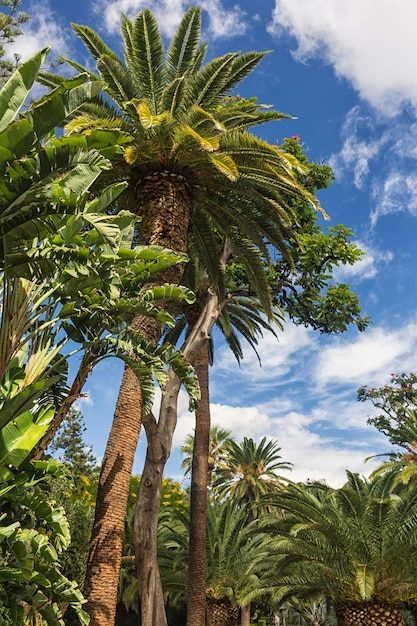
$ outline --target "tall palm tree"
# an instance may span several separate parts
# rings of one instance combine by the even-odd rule
[[[226,449],[221,451],[212,436],[209,394],[209,365],[213,365],[214,353],[214,342],[211,334],[201,346],[193,362],[194,369],[200,383],[201,397],[195,413],[196,418],[195,433],[191,438],[190,460],[189,464],[191,475],[190,506],[190,542],[188,576],[187,625],[204,624],[205,617],[206,573],[206,517],[208,489],[211,485],[215,459],[210,459],[211,442],[216,446],[213,452],[226,454]],[[266,327],[273,332],[273,324],[281,324],[280,311],[274,310],[271,318],[268,322],[259,299],[253,296],[235,295],[232,289],[227,289],[214,326],[219,328],[239,363],[243,353],[239,335],[244,338],[256,352],[257,338]],[[172,340],[184,332],[190,332],[197,323],[207,297],[207,278],[192,259],[186,268],[183,278],[196,291],[197,301],[193,305],[184,307],[177,324],[168,337]],[[225,447],[231,439],[229,431],[218,429],[214,436],[220,435],[220,441]]]
[[[337,490],[321,485],[318,491],[302,485],[290,485],[276,497],[276,506],[286,511],[286,515],[264,526],[275,535],[275,546],[271,551],[271,584],[269,590],[276,602],[287,599],[325,596],[334,599],[339,626],[353,626],[379,624],[402,626],[404,622],[400,609],[403,603],[414,602],[417,596],[416,558],[417,550],[417,490],[414,485],[403,486],[390,474],[368,481],[348,472],[348,480],[345,486]]]
[[[231,431],[218,425],[211,425],[210,429],[209,442],[208,469],[209,472],[208,481],[209,486],[212,481],[212,475],[217,469],[225,466],[227,455],[227,448],[228,442],[232,439],[232,435]],[[194,442],[194,434],[190,433],[186,438],[184,444],[179,448],[184,457],[181,466],[187,476],[191,476],[192,461]]]
[[[290,235],[294,216],[287,197],[297,195],[306,197],[317,207],[317,201],[296,182],[295,172],[300,166],[296,159],[250,134],[247,130],[256,125],[285,117],[250,100],[225,102],[225,98],[258,64],[266,53],[230,53],[205,63],[206,44],[200,44],[201,10],[195,7],[186,12],[166,52],[155,18],[148,9],[139,12],[133,21],[122,15],[121,28],[124,45],[124,59],[119,58],[91,28],[74,24],[74,29],[94,58],[106,93],[111,99],[99,99],[68,123],[66,134],[91,133],[116,128],[133,138],[118,163],[115,155],[115,175],[129,181],[128,206],[142,218],[139,231],[141,243],[170,247],[176,252],[186,252],[188,231],[193,230],[214,285],[218,277],[217,251],[211,235],[213,228],[230,239],[234,251],[244,263],[249,277],[263,283],[263,305],[268,308],[270,296],[262,261],[269,256],[268,243],[287,253],[285,242]],[[142,417],[140,390],[130,369],[126,367],[117,401],[114,419],[103,461],[97,501],[99,513],[93,531],[90,564],[86,587],[90,610],[97,624],[106,624],[113,619],[122,544],[123,522],[130,475]],[[160,326],[138,319],[132,324],[153,340],[159,338]],[[177,266],[160,275],[160,282],[178,283],[183,269]],[[154,580],[155,573],[147,571],[141,574],[141,590],[144,594],[147,582]],[[164,618],[142,616],[144,626]],[[44,75],[44,82],[55,85],[61,78]],[[142,602],[143,611],[155,604],[151,593],[148,600]],[[124,442],[127,432],[129,445],[120,446],[122,434]],[[103,545],[109,548],[109,553],[103,554]],[[77,69],[86,69],[72,62]],[[210,250],[216,254],[213,262]]]

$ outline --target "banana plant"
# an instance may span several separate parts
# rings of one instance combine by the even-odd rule
[[[86,74],[70,79],[25,110],[27,95],[47,54],[45,49],[20,67],[0,92],[0,492],[0,601],[7,607],[16,626],[42,622],[54,626],[62,625],[65,608],[71,604],[83,625],[90,620],[82,608],[83,598],[80,589],[60,573],[59,554],[69,545],[70,537],[63,511],[47,501],[39,489],[39,484],[47,475],[60,471],[55,463],[31,460],[31,453],[54,419],[55,407],[52,401],[56,387],[65,392],[69,355],[78,350],[90,354],[95,362],[112,354],[130,362],[148,393],[145,397],[151,402],[153,377],[164,386],[168,367],[173,367],[195,398],[199,393],[190,367],[183,357],[170,346],[154,346],[126,326],[138,314],[159,318],[164,324],[172,321],[155,302],[177,297],[192,301],[193,295],[188,290],[168,285],[158,287],[142,286],[155,273],[185,260],[185,256],[155,248],[128,249],[127,245],[134,223],[130,214],[107,215],[103,212],[116,201],[126,185],[122,182],[102,189],[97,183],[100,174],[111,167],[109,160],[129,137],[118,132],[94,133],[84,138],[63,138],[54,136],[54,129],[99,88]],[[136,287],[135,298],[130,300],[132,285]]]

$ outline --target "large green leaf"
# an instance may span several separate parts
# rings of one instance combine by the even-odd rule
[[[27,61],[22,64],[6,83],[0,92],[0,132],[4,130],[16,117],[27,98],[29,92],[36,78],[38,71],[48,55],[49,48],[46,48],[36,54]]]
[[[27,458],[33,448],[46,431],[53,418],[55,410],[52,405],[40,406],[35,412],[26,411],[4,426],[0,431],[0,465],[11,465],[17,467]]]
[[[50,387],[57,382],[58,377],[50,377],[39,380],[24,387],[13,397],[2,398],[0,416],[0,428],[2,428],[22,414],[27,414],[34,405],[37,399]]]

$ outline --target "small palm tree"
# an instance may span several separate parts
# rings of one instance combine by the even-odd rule
[[[290,485],[276,497],[277,508],[286,510],[286,515],[263,526],[275,534],[275,547],[271,552],[271,581],[269,589],[275,602],[293,598],[328,597],[333,599],[339,626],[361,626],[371,624],[404,625],[400,608],[403,603],[416,601],[417,593],[417,489],[410,485],[405,487],[397,482],[394,475],[385,475],[369,481],[348,472],[348,483],[338,491],[321,484],[317,489],[302,485]]]
[[[267,562],[270,538],[265,535],[256,532],[256,521],[248,524],[245,510],[236,506],[232,501],[219,503],[209,503],[207,519],[207,565],[206,598],[209,626],[236,626],[241,607],[246,606],[250,597],[261,593],[265,569],[263,564]],[[164,544],[161,548],[162,563],[162,573],[166,590],[176,589],[179,580],[186,585],[186,575],[180,576],[180,571],[187,569],[187,561],[189,526],[189,515],[184,513],[169,521],[162,531],[160,537]],[[175,584],[171,579],[173,568]]]
[[[283,461],[276,441],[272,440],[268,441],[265,436],[258,445],[253,439],[245,437],[241,443],[231,442],[228,447],[227,462],[227,467],[219,471],[213,487],[217,497],[221,499],[227,497],[231,499],[247,511],[248,521],[251,521],[257,517],[262,507],[268,506],[265,502],[265,496],[279,493],[287,479],[276,472],[284,470],[291,470],[291,463]]]
[[[224,468],[226,464],[228,443],[233,439],[231,431],[218,425],[211,425],[210,431],[208,465],[208,469],[210,473],[208,484],[211,484],[211,479],[212,473]],[[194,446],[194,434],[188,434],[184,443],[179,449],[184,456],[181,467],[188,477],[191,473],[193,448]]]

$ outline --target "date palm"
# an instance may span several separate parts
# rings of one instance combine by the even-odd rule
[[[269,440],[265,437],[257,444],[253,439],[245,437],[241,443],[231,442],[228,447],[227,466],[220,471],[214,485],[216,496],[221,499],[226,497],[230,498],[247,511],[249,521],[256,519],[263,507],[268,508],[264,497],[278,494],[281,490],[284,482],[289,480],[277,473],[283,470],[291,470],[291,464],[282,460],[280,453],[281,449],[275,440]]]
[[[195,413],[196,418],[195,435],[190,437],[192,459],[189,463],[191,474],[190,520],[187,615],[187,625],[203,624],[205,619],[206,539],[206,517],[208,489],[211,485],[215,460],[210,457],[210,451],[222,454],[227,463],[227,447],[231,440],[229,431],[219,428],[212,435],[209,395],[209,367],[213,362],[214,343],[211,335],[202,345],[193,363],[200,384],[201,398]],[[219,328],[239,362],[243,355],[240,339],[241,335],[256,352],[257,338],[266,327],[273,332],[273,324],[281,324],[280,312],[275,310],[269,324],[258,299],[253,296],[235,295],[231,289],[224,297],[215,325]],[[171,339],[185,331],[188,324],[188,333],[192,330],[197,322],[207,296],[207,286],[204,288],[204,275],[190,262],[186,269],[185,274],[197,293],[197,302],[189,307],[185,307],[172,334]],[[220,435],[220,446],[223,442],[224,449],[219,451],[219,439]]]
[[[321,484],[316,491],[309,486],[291,485],[277,496],[275,504],[287,514],[265,527],[276,536],[276,546],[271,551],[271,582],[270,591],[275,600],[325,596],[333,599],[339,626],[367,626],[372,624],[403,625],[404,621],[400,609],[402,603],[415,601],[417,594],[416,574],[417,532],[417,491],[414,485],[402,486],[391,473],[368,481],[348,472],[348,483],[338,491]]]
[[[219,467],[223,467],[226,459],[226,450],[229,440],[233,438],[231,431],[218,425],[213,425],[210,427],[209,444],[208,467],[209,473],[208,484],[211,485],[211,476]],[[194,434],[188,434],[184,443],[179,449],[184,456],[181,466],[187,476],[191,476],[192,460],[192,456],[194,444]]]
[[[132,138],[119,160],[115,154],[113,175],[129,181],[129,187],[125,200],[129,209],[141,217],[139,233],[141,243],[160,245],[181,253],[186,252],[188,235],[191,231],[200,242],[199,253],[207,264],[212,257],[213,229],[229,238],[234,252],[243,262],[249,277],[263,283],[263,305],[269,307],[270,297],[262,260],[269,257],[269,243],[287,254],[286,241],[290,235],[295,216],[287,198],[300,195],[318,206],[316,200],[297,183],[295,172],[300,166],[296,159],[247,132],[253,126],[286,117],[251,100],[225,102],[226,97],[258,64],[266,53],[230,53],[205,63],[206,45],[200,43],[201,27],[201,10],[193,7],[184,16],[166,51],[156,21],[149,9],[139,12],[133,21],[122,15],[121,24],[125,58],[119,58],[91,28],[74,24],[74,29],[94,58],[107,98],[98,99],[68,122],[65,133],[72,135],[118,129]],[[96,624],[107,624],[113,620],[121,553],[124,513],[130,475],[142,417],[140,390],[130,369],[126,367],[117,401],[114,419],[103,462],[97,501],[103,511],[118,509],[112,520],[112,528],[106,530],[105,516],[98,519],[94,529],[90,565],[86,586],[90,609]],[[142,625],[163,624],[161,615],[144,616],[156,604],[151,592],[142,602]],[[159,338],[160,326],[137,319],[132,323],[151,339]],[[182,272],[181,265],[160,276],[160,282],[179,283]],[[109,545],[113,541],[111,571],[103,577],[103,567],[109,568],[109,558],[104,556],[100,546]],[[155,575],[139,571],[142,595]],[[214,285],[218,277],[218,264],[211,262],[205,266]],[[112,490],[115,483],[124,484],[126,497],[115,496]],[[55,85],[61,78],[44,74],[43,82]],[[130,444],[121,448],[119,442],[122,433],[127,433]],[[77,70],[84,69],[78,63],[70,62]]]

